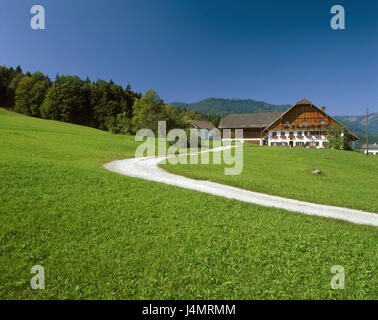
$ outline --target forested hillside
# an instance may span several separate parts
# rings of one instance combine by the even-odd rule
[[[191,110],[197,111],[202,113],[211,114],[222,114],[239,113],[250,113],[267,112],[284,111],[291,107],[288,105],[277,105],[271,104],[261,101],[257,101],[250,99],[229,99],[209,98],[195,103],[189,104],[178,102],[173,102],[170,104]]]
[[[361,145],[365,143],[366,135],[366,116],[336,116],[335,118],[345,125],[350,131],[356,134],[360,137],[360,143]],[[372,113],[369,117],[369,122],[368,120],[369,128],[369,143],[378,142],[378,113]]]
[[[133,91],[129,84],[125,88],[111,81],[100,80],[92,81],[88,78],[83,80],[76,76],[57,74],[53,81],[41,72],[23,72],[19,65],[15,68],[0,66],[0,107],[4,107],[30,116],[67,122],[83,125],[122,134],[131,134],[142,128],[149,128],[156,131],[157,121],[166,120],[168,129],[175,128],[188,128],[190,119],[209,120],[217,127],[222,116],[231,113],[250,113],[280,111],[286,111],[291,105],[276,105],[250,99],[227,99],[209,98],[193,104],[177,103],[166,104],[154,90],[148,90],[143,97],[141,93]],[[342,123],[353,133],[359,135],[361,144],[365,142],[365,116],[337,116],[336,118]],[[378,142],[378,113],[369,115],[369,143]]]
[[[0,66],[0,106],[30,116],[84,125],[121,134],[131,134],[142,128],[156,130],[157,122],[163,120],[167,121],[167,128],[188,128],[188,122],[192,119],[212,121],[216,126],[219,121],[219,117],[188,110],[184,110],[170,105],[166,105],[156,92],[150,88],[143,97],[141,93],[132,91],[130,84],[124,88],[110,80],[109,82],[99,79],[93,82],[88,77],[85,81],[76,76],[57,74],[54,81],[39,71],[32,73],[28,72],[24,73],[20,66],[16,68]]]

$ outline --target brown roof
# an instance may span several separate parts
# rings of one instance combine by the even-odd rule
[[[299,101],[294,105],[313,105],[311,101],[310,103],[310,101],[306,99],[303,99]]]
[[[209,122],[211,121],[196,120],[192,120],[190,121],[196,128],[201,129],[207,129],[209,130],[216,129],[216,128],[213,123]]]
[[[261,113],[239,114],[230,114],[221,119],[219,126],[219,128],[265,128],[274,121],[281,117],[284,112],[267,112],[265,113]]]

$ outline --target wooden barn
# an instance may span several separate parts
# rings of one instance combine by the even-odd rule
[[[199,137],[203,140],[211,140],[213,136],[213,134],[212,130],[216,128],[213,123],[209,122],[211,121],[197,120],[190,120],[189,123],[190,123],[190,127],[194,129],[197,129]]]
[[[295,147],[305,147],[324,148],[328,138],[327,127],[330,126],[343,127],[340,123],[326,113],[325,107],[319,108],[312,104],[309,100],[303,99],[292,106],[289,110],[282,112],[275,112],[244,114],[231,114],[224,117],[219,124],[219,129],[243,129],[243,141],[262,145]],[[355,135],[348,133],[352,141],[359,140]]]

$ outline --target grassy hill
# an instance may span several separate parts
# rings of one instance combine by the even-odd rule
[[[301,299],[375,299],[377,286],[376,251],[377,228],[268,208],[143,180],[122,176],[103,169],[102,164],[111,160],[132,157],[137,145],[133,137],[113,135],[102,131],[61,122],[50,121],[23,116],[0,109],[0,299],[258,299],[284,298]],[[331,290],[330,283],[332,276],[330,270],[333,265],[343,265],[346,273],[346,290]],[[31,269],[33,265],[43,265],[46,273],[45,290],[30,289]],[[344,186],[340,186],[332,192],[342,195]],[[336,169],[339,163],[330,158]]]
[[[252,113],[265,112],[284,111],[288,109],[291,105],[275,105],[263,102],[264,101],[257,101],[250,99],[227,99],[213,98],[209,98],[195,103],[188,104],[177,102],[170,103],[173,105],[178,106],[182,108],[186,107],[187,109],[209,114],[218,114],[241,113]]]
[[[302,149],[294,148],[262,147],[244,143],[243,162],[243,172],[237,176],[224,175],[224,165],[207,165],[203,164],[179,165],[172,165],[168,163],[161,166],[174,173],[197,179],[214,181],[254,191],[317,203],[359,209],[378,213],[378,203],[376,197],[378,193],[378,182],[377,178],[378,166],[378,157],[367,157],[359,152],[323,149]],[[319,169],[324,173],[318,176],[310,174],[313,168]]]

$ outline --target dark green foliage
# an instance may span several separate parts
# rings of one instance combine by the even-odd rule
[[[127,114],[128,113],[125,112],[117,114],[117,116],[114,120],[110,129],[109,130],[110,132],[118,134],[130,134],[133,132],[132,127],[132,122],[131,118],[127,117]]]
[[[0,67],[0,105],[28,115],[69,122],[86,125],[115,132],[129,132],[132,113],[132,108],[135,100],[141,98],[141,94],[132,91],[129,84],[125,89],[111,81],[107,82],[102,80],[92,83],[88,77],[84,81],[75,76],[56,76],[55,82],[52,83],[49,78],[40,72],[30,73],[23,74],[20,65],[16,69],[4,67]],[[125,127],[125,115],[129,118],[128,125]],[[117,116],[122,114],[122,118]]]
[[[75,76],[61,76],[57,74],[54,83],[41,72],[29,73],[22,74],[22,69],[18,65],[17,69],[0,67],[0,106],[13,107],[15,111],[31,116],[85,125],[120,134],[128,134],[136,132],[139,128],[148,128],[157,131],[157,121],[166,120],[168,130],[175,128],[188,128],[190,119],[211,121],[216,127],[219,123],[221,115],[202,114],[196,111],[165,104],[155,91],[151,90],[147,91],[145,95],[132,91],[129,84],[125,89],[111,81],[98,80],[92,83],[88,77],[84,81]]]
[[[18,74],[18,72],[12,68],[7,68],[3,66],[0,66],[0,106],[6,107],[10,107],[13,104],[14,100],[14,92],[10,86],[11,83],[13,78]]]
[[[43,118],[63,121],[65,122],[80,123],[80,120],[83,116],[83,108],[85,104],[84,97],[82,90],[84,82],[77,77],[73,76],[58,76],[55,82],[49,90],[41,107],[41,113]]]
[[[351,149],[350,144],[350,139],[348,134],[348,130],[344,127],[340,128],[337,126],[329,126],[328,125],[327,130],[329,137],[327,142],[326,143],[327,147],[334,149],[338,149],[349,150]]]
[[[146,92],[144,96],[136,100],[133,107],[133,117],[132,121],[133,125],[133,128],[135,132],[141,129],[147,128],[157,133],[158,121],[168,120],[168,114],[165,107],[164,102],[154,90],[151,89]]]
[[[111,130],[115,125],[118,114],[124,113],[131,118],[132,114],[132,109],[135,99],[139,98],[140,95],[131,91],[130,85],[128,85],[124,91],[121,86],[117,85],[112,82],[108,83],[102,80],[99,80],[90,86],[91,90],[90,100],[93,110],[93,120],[96,128]]]
[[[41,115],[40,109],[45,97],[47,91],[51,85],[51,82],[48,77],[44,76],[42,72],[35,72],[31,77],[27,76],[20,76],[23,74],[19,74],[13,78],[10,87],[15,88],[15,110],[24,114],[29,115],[40,117]]]
[[[15,109],[17,112],[21,112],[27,115],[31,115],[30,104],[30,97],[29,97],[31,89],[33,88],[32,78],[27,76],[24,76],[18,83],[17,88],[15,92]]]

